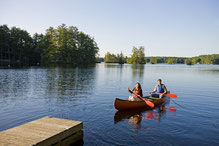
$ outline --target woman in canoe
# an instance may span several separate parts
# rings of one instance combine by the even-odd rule
[[[132,91],[129,87],[128,90],[129,92],[133,94],[134,95],[130,95],[129,97],[129,101],[141,101],[141,99],[137,97],[140,96],[142,97],[143,96],[141,87],[140,83],[137,82],[133,90]]]

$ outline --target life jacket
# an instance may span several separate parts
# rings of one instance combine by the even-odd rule
[[[157,85],[156,92],[159,93],[163,93],[164,91],[162,87],[163,87],[163,84],[159,85],[161,86]]]
[[[134,91],[132,91],[136,93],[134,94],[135,93],[133,93],[133,97],[138,97],[137,95],[139,95],[140,95],[140,89],[137,90],[135,87]],[[136,94],[137,94],[136,96],[135,94]]]

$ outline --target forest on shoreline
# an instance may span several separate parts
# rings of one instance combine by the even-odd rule
[[[146,57],[146,62],[148,63],[155,64],[159,63],[176,64],[185,64],[189,65],[200,64],[219,64],[219,54],[213,54],[209,55],[203,55],[192,57]]]
[[[0,25],[0,66],[30,66],[41,65],[58,64],[83,65],[87,65],[96,63],[96,59],[98,54],[99,49],[93,37],[91,37],[83,32],[79,31],[77,27],[71,26],[67,27],[64,23],[56,28],[51,27],[47,29],[45,34],[40,34],[36,33],[32,36],[25,30],[15,27],[10,28],[6,25]]]
[[[113,54],[108,52],[105,56],[104,58],[101,58],[100,62],[111,63],[117,63],[121,64],[125,63],[132,64],[143,64],[147,63],[154,64],[162,63],[171,64],[185,64],[189,65],[200,64],[219,64],[219,54],[203,55],[198,56],[194,57],[158,57],[160,56],[154,57],[148,57],[142,56],[141,58],[142,62],[140,63],[134,62],[134,63],[129,61],[130,59],[133,60],[138,60],[139,58],[138,56],[133,53],[131,57],[124,56],[122,52],[119,54]],[[133,47],[133,50],[137,48]],[[122,59],[122,63],[121,61]]]
[[[99,58],[98,55],[99,50],[98,46],[93,37],[91,37],[83,32],[78,30],[78,28],[74,26],[67,27],[64,23],[56,28],[50,27],[47,29],[45,34],[40,34],[36,33],[32,36],[25,30],[15,27],[10,28],[6,25],[0,25],[0,66],[25,66],[48,65],[71,65],[75,66],[82,65],[90,65],[99,62],[125,64],[123,63],[134,64],[143,64],[147,63],[154,64],[160,63],[175,64],[185,64],[189,65],[198,64],[219,64],[219,54],[206,55],[202,55],[194,57],[146,57],[144,51],[145,49],[142,45],[138,48],[134,46],[130,57],[124,56],[122,52],[119,54],[115,54],[108,52],[106,53],[104,58]]]
[[[103,60],[106,63],[117,63],[122,64],[126,63],[131,64],[144,64],[146,63],[144,51],[144,47],[142,46],[138,47],[140,48],[133,47],[132,52],[132,53],[131,57],[127,57],[127,55],[125,58],[122,52],[121,53],[116,55],[117,54],[112,54],[109,52],[107,52]]]

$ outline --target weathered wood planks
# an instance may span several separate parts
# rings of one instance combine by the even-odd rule
[[[68,145],[73,143],[83,138],[83,133],[82,129],[83,127],[83,123],[79,121],[75,121],[69,120],[50,117],[45,117],[19,126],[0,132],[0,146],[13,145],[24,146],[35,145],[39,146],[58,145]]]

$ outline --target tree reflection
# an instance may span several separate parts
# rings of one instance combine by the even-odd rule
[[[124,66],[124,65],[112,63],[104,63],[104,67],[107,68],[121,68],[121,70]]]
[[[96,74],[96,67],[91,67],[81,68],[83,67],[73,68],[53,67],[51,68],[35,68],[25,69],[7,70],[1,71],[0,76],[0,91],[1,95],[0,98],[5,100],[1,100],[1,102],[9,103],[12,99],[14,103],[16,100],[21,101],[25,101],[28,99],[32,100],[35,99],[52,99],[56,98],[61,102],[70,100],[78,98],[85,98],[92,93],[95,86],[94,81],[96,77],[95,72]]]
[[[132,66],[131,64],[132,72],[132,76],[134,77],[139,76],[137,77],[143,78],[144,76],[144,65],[140,64],[135,65],[134,63]]]
[[[94,88],[95,68],[91,67],[87,68],[59,68],[49,69],[47,72],[46,78],[47,82],[47,87],[46,92],[51,95],[58,97],[62,101],[66,99],[64,98],[70,99],[75,98],[79,98],[86,97],[87,95],[92,93],[92,89]]]

